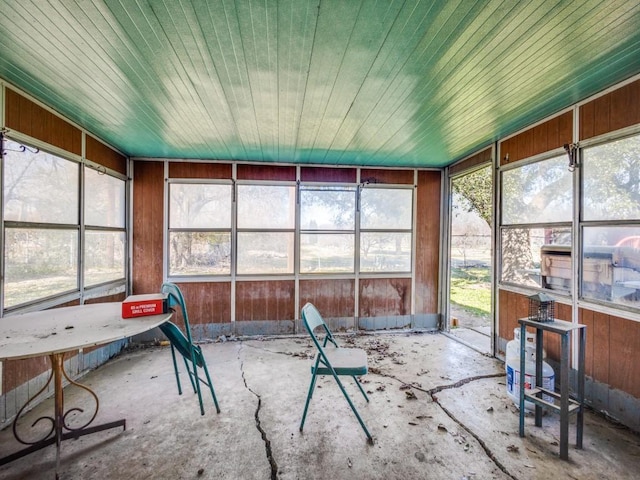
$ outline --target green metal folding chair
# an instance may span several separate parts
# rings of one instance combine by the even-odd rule
[[[356,377],[364,375],[368,372],[368,368],[366,352],[362,349],[356,348],[339,348],[330,330],[325,323],[322,317],[314,305],[307,303],[302,309],[302,316],[303,322],[318,351],[314,359],[314,363],[311,369],[312,376],[300,426],[300,431],[303,430],[309,404],[315,388],[317,376],[322,375],[330,375],[334,378],[370,442],[373,443],[373,439],[361,417],[339,378],[341,376],[351,376],[368,403],[368,397]],[[322,343],[314,332],[319,326],[323,326],[324,339]],[[332,345],[327,347],[329,341]]]
[[[194,391],[198,396],[201,414],[204,415],[204,409],[200,383],[205,384],[211,392],[217,413],[221,413],[204,356],[201,347],[193,343],[185,302],[181,291],[178,286],[172,283],[163,283],[161,291],[168,295],[168,307],[174,310],[179,307],[183,318],[186,335],[174,322],[166,322],[159,327],[170,342],[174,368],[179,394],[182,395],[182,390],[176,358],[176,351],[182,355],[189,378]],[[204,379],[198,374],[198,367],[202,370],[206,378]]]

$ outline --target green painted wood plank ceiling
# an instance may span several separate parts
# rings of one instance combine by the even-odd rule
[[[561,110],[609,86],[640,73],[640,2],[609,0],[562,1],[470,0],[208,0],[0,0],[0,76],[132,157],[196,158],[348,165],[442,167],[506,135]]]

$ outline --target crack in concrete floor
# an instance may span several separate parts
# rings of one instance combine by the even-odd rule
[[[271,469],[271,480],[277,480],[278,468],[271,447],[271,443],[266,432],[261,426],[260,413],[262,405],[262,397],[248,386],[244,370],[244,362],[240,357],[241,352],[245,345],[241,342],[240,348],[238,350],[238,360],[240,363],[240,368],[243,381],[246,389],[254,395],[259,400],[254,414],[256,427],[260,434],[265,446],[266,455]]]

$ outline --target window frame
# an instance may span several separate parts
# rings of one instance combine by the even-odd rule
[[[227,280],[234,274],[235,255],[234,240],[236,201],[235,203],[236,194],[234,184],[231,180],[211,179],[195,179],[171,178],[167,180],[166,199],[164,213],[165,211],[166,226],[165,230],[166,234],[164,245],[165,245],[165,259],[163,267],[169,281],[181,282],[186,281],[204,281]],[[229,187],[230,193],[230,204],[231,214],[229,226],[208,228],[204,227],[171,227],[171,185],[217,185]],[[171,272],[171,233],[216,233],[229,234],[230,249],[229,260],[230,264],[228,272],[222,273],[196,273],[192,275]]]
[[[576,247],[574,243],[574,223],[573,218],[575,209],[576,197],[574,174],[570,171],[571,189],[571,201],[569,219],[555,222],[534,222],[504,223],[504,208],[505,204],[504,191],[504,175],[515,170],[548,161],[558,159],[559,163],[563,158],[562,154],[558,149],[543,153],[514,163],[502,166],[499,170],[499,183],[498,213],[500,221],[497,230],[497,237],[496,241],[500,251],[497,256],[496,274],[499,287],[508,287],[550,293],[559,297],[572,298],[574,286],[570,280],[568,291],[548,288],[544,286],[541,268],[539,268],[540,286],[533,286],[504,279],[505,231],[520,229],[524,230],[545,229],[569,229],[569,237],[571,241],[569,248],[570,253],[569,270],[573,271],[574,260]]]
[[[299,207],[298,203],[299,195],[296,182],[284,181],[258,181],[242,180],[234,182],[234,194],[233,199],[235,216],[231,222],[234,226],[231,243],[233,252],[232,253],[233,262],[231,268],[235,276],[244,280],[254,278],[270,278],[281,277],[288,278],[292,277],[297,271],[298,245],[298,213]],[[240,210],[239,206],[240,196],[240,189],[245,186],[270,187],[277,188],[282,187],[289,188],[293,188],[294,203],[293,206],[293,225],[289,227],[240,227]],[[240,251],[239,240],[242,234],[262,234],[292,234],[292,247],[291,256],[287,260],[291,267],[290,271],[282,272],[239,272]]]
[[[598,306],[608,311],[625,311],[636,315],[640,313],[640,300],[636,305],[623,303],[612,298],[608,299],[598,298],[591,296],[585,296],[585,273],[587,269],[585,265],[585,249],[586,245],[585,238],[585,230],[593,228],[634,228],[640,230],[640,213],[637,218],[629,218],[609,220],[598,218],[590,220],[585,220],[585,196],[587,192],[584,168],[579,168],[579,180],[580,190],[579,194],[580,210],[577,225],[579,232],[579,273],[577,281],[578,289],[577,305]],[[640,128],[635,127],[616,134],[607,134],[580,143],[579,157],[580,167],[584,166],[586,161],[585,154],[588,149],[622,141],[635,137],[640,138]],[[637,161],[640,162],[640,151]],[[612,267],[612,275],[615,275]]]
[[[74,232],[75,236],[73,247],[75,251],[75,287],[58,291],[50,295],[42,296],[5,307],[7,286],[4,280],[0,292],[0,306],[3,315],[52,307],[79,299],[81,303],[88,299],[102,297],[106,294],[113,294],[126,291],[130,268],[129,263],[129,194],[129,180],[128,176],[78,155],[17,132],[0,133],[0,145],[5,152],[5,139],[19,145],[19,154],[28,149],[36,154],[42,152],[72,163],[76,170],[75,187],[77,194],[74,209],[77,213],[75,223],[65,223],[6,220],[4,198],[6,186],[4,180],[4,154],[2,158],[2,194],[0,201],[2,205],[0,218],[3,234],[0,243],[3,252],[0,259],[3,276],[7,266],[5,251],[7,247],[6,236],[7,229],[33,229],[44,232],[53,230]],[[85,185],[85,168],[90,168],[100,173],[125,182],[123,191],[122,208],[124,217],[122,226],[112,227],[85,225],[85,209],[90,202]],[[86,249],[85,237],[87,232],[117,232],[124,235],[124,248],[122,258],[122,276],[87,285],[85,281]]]
[[[358,213],[357,230],[357,247],[356,251],[357,261],[357,270],[360,275],[376,277],[394,275],[413,275],[414,261],[415,211],[415,189],[413,185],[364,184],[358,189],[357,208]],[[402,228],[392,227],[386,228],[382,227],[370,228],[362,228],[362,192],[366,190],[368,191],[383,190],[397,190],[409,192],[410,196],[409,203],[409,228]],[[386,233],[391,234],[409,235],[408,244],[409,252],[408,269],[404,270],[364,270],[362,266],[362,239],[363,233],[366,234]]]
[[[298,204],[297,226],[298,262],[296,266],[296,270],[299,274],[301,278],[315,278],[323,276],[340,277],[345,277],[352,278],[356,275],[358,262],[358,211],[359,199],[358,184],[352,183],[337,183],[305,182],[298,185]],[[313,191],[328,191],[349,192],[353,194],[353,223],[350,228],[302,228],[302,193],[304,190]],[[302,271],[302,235],[321,235],[334,236],[343,235],[353,235],[353,259],[351,270],[334,271],[322,270],[314,272],[306,271]]]
[[[166,218],[165,233],[165,252],[164,267],[168,281],[187,282],[221,282],[247,280],[280,280],[334,278],[412,278],[415,260],[415,184],[387,184],[367,185],[367,188],[392,189],[406,190],[411,192],[410,210],[411,219],[407,228],[386,228],[362,229],[365,233],[372,232],[409,234],[408,245],[410,252],[407,270],[360,271],[360,191],[365,185],[357,183],[340,182],[256,180],[182,178],[167,178],[167,185],[165,205]],[[190,184],[213,184],[232,185],[231,250],[231,265],[230,272],[223,274],[212,273],[188,275],[172,274],[170,270],[170,236],[172,232],[197,230],[170,227],[170,186],[177,183]],[[271,187],[295,187],[295,223],[293,228],[239,227],[238,189],[246,185],[253,185]],[[293,271],[287,272],[260,273],[250,272],[238,272],[238,262],[239,252],[238,237],[243,233],[263,233],[262,232],[293,233]],[[354,226],[348,229],[323,229],[301,228],[301,192],[305,189],[345,190],[354,192]],[[349,271],[334,271],[324,270],[317,272],[301,271],[301,239],[304,235],[313,233],[324,234],[348,234],[354,236],[353,257],[353,268]],[[229,231],[228,229],[202,228],[197,231]]]
[[[104,166],[85,160],[81,166],[82,180],[83,199],[80,206],[82,213],[81,228],[80,226],[81,235],[82,255],[84,260],[82,263],[82,283],[85,289],[95,289],[106,285],[117,284],[125,284],[128,277],[128,231],[127,227],[128,221],[128,204],[127,191],[128,185],[127,176],[108,171]],[[121,226],[89,225],[86,222],[86,209],[89,202],[86,195],[88,190],[85,187],[87,168],[96,171],[98,175],[107,175],[112,178],[123,182],[123,196],[122,201],[123,217]],[[110,279],[100,282],[87,285],[86,280],[87,274],[85,270],[87,265],[86,256],[86,244],[87,232],[104,233],[115,233],[123,235],[124,239],[123,252],[123,274],[121,277]]]

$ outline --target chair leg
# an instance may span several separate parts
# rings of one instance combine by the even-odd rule
[[[176,378],[178,389],[179,396],[180,395],[182,395],[182,391],[177,364],[175,352],[175,350],[172,343],[171,345],[171,350],[174,369],[174,371]]]
[[[191,380],[193,385],[194,385],[195,393],[197,393],[199,402],[201,415],[204,415],[204,407],[203,403],[201,390],[200,385],[200,380],[198,376],[197,365],[195,358],[195,354],[192,350],[191,357],[191,361],[193,369],[193,376],[190,375]],[[186,364],[186,358],[185,361]]]
[[[192,371],[190,366],[189,364],[189,360],[185,357],[183,357],[183,358],[185,365],[186,371],[193,389],[194,393],[197,393],[196,383],[193,377],[197,375],[197,371],[195,371],[196,367],[194,363],[192,363],[192,365],[194,369],[194,371]]]
[[[216,409],[217,413],[220,413],[220,409],[218,403],[215,393],[214,389],[213,384],[210,377],[206,363],[203,363],[203,370],[204,370],[207,381],[207,385],[208,385],[211,392]]]
[[[349,404],[351,408],[358,420],[368,439],[370,443],[373,443],[373,438],[369,432],[367,428],[359,414],[355,406],[346,391],[342,383],[335,372],[333,372],[333,376],[340,388],[344,396]]]
[[[366,401],[369,402],[369,399],[361,384],[355,376],[352,376],[356,384],[363,395]]]
[[[301,431],[303,431],[303,428],[305,421],[308,409],[309,404],[312,397],[316,382],[316,374],[314,373],[311,380],[307,397],[304,409],[302,418],[299,429]]]

